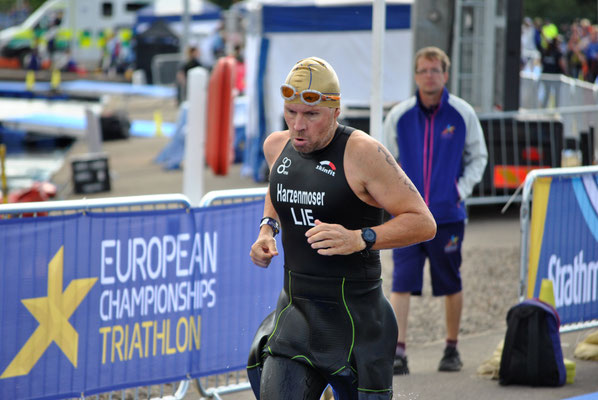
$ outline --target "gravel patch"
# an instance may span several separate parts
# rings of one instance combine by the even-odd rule
[[[499,246],[493,245],[488,247],[476,245],[467,248],[467,238],[464,243],[463,262],[461,269],[463,282],[464,298],[460,335],[478,334],[483,332],[506,328],[505,320],[508,309],[518,302],[520,251],[519,246]],[[423,296],[411,296],[409,320],[407,335],[407,343],[428,343],[445,339],[444,297],[432,297],[428,265],[425,271]],[[384,286],[385,294],[389,294],[392,277],[392,256],[390,251],[383,251],[382,255]]]

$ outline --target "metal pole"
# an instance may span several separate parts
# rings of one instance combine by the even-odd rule
[[[196,67],[189,70],[187,84],[188,102],[187,119],[185,139],[183,180],[183,193],[189,198],[192,205],[197,207],[203,195],[204,187],[205,152],[206,120],[206,103],[208,80],[208,71],[204,68],[200,67]]]
[[[453,36],[452,49],[451,59],[452,71],[450,75],[450,91],[458,96],[463,97],[463,96],[460,92],[461,58],[462,44],[462,0],[456,0],[455,5],[455,16]]]
[[[230,9],[224,12],[225,34],[225,53],[228,57],[234,54],[234,46],[238,43],[235,39],[237,35],[237,15],[236,11]]]
[[[8,192],[6,175],[5,168],[5,164],[6,148],[5,144],[0,144],[0,176],[1,186],[2,202],[7,204],[8,200]]]
[[[182,17],[183,27],[182,36],[180,46],[181,59],[186,60],[186,52],[189,45],[190,20],[191,18],[190,13],[189,0],[183,0],[183,13]]]
[[[102,152],[102,138],[100,117],[95,111],[88,107],[85,109],[86,123],[86,129],[85,127],[87,144],[89,153],[98,153]]]
[[[481,107],[483,112],[489,112],[493,109],[494,87],[495,65],[495,56],[496,16],[496,0],[488,0],[484,2],[484,18],[482,58],[482,65],[481,74],[475,77],[474,84],[479,84],[481,89]]]
[[[372,67],[371,72],[372,86],[370,106],[370,135],[380,141],[382,138],[382,123],[383,118],[382,89],[383,74],[385,21],[386,8],[384,0],[374,0],[373,4],[372,23]]]

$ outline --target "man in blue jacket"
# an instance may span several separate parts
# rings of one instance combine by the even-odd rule
[[[433,296],[445,296],[446,327],[447,331],[446,347],[438,369],[442,371],[460,371],[462,364],[457,349],[457,345],[463,299],[460,271],[461,251],[466,213],[464,201],[472,192],[474,185],[481,180],[487,161],[487,151],[480,123],[472,107],[462,99],[449,93],[445,86],[448,80],[450,63],[448,56],[440,49],[435,47],[425,47],[415,54],[415,81],[418,89],[414,96],[394,106],[386,117],[384,125],[384,143],[394,156],[420,192],[438,224],[437,236],[431,241],[393,250],[394,271],[392,291],[390,300],[396,315],[399,331],[394,366],[394,374],[409,374],[405,349],[410,294],[421,295],[425,258],[429,259]]]

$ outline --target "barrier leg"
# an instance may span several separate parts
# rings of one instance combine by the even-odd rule
[[[223,395],[251,389],[250,382],[245,382],[207,389],[204,388],[199,379],[194,379],[198,392],[200,393],[201,399],[211,399],[222,400],[221,394]]]
[[[159,397],[154,397],[149,400],[182,400],[185,396],[189,386],[189,380],[185,380],[180,382],[178,387],[174,394],[170,395],[164,396],[164,387],[162,384],[160,388],[160,393]],[[150,392],[148,387],[148,397]]]
[[[189,385],[189,380],[185,380],[180,382],[179,386],[176,391],[174,395],[175,400],[179,400],[183,399],[188,389]]]

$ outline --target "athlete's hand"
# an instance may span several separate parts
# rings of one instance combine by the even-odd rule
[[[254,264],[266,268],[270,263],[273,257],[279,254],[277,250],[276,241],[273,236],[266,234],[260,234],[257,239],[255,243],[251,246],[250,256]]]
[[[348,255],[365,249],[365,243],[362,238],[360,230],[349,230],[338,224],[332,224],[324,223],[317,219],[315,221],[316,226],[309,229],[306,233],[307,240],[313,249],[317,250],[318,254],[323,255]]]

